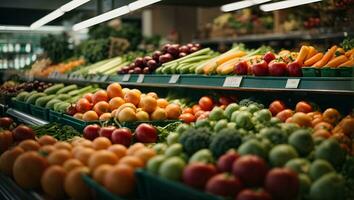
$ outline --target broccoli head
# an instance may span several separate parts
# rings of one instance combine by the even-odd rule
[[[190,156],[199,150],[204,148],[208,148],[210,141],[211,133],[209,129],[207,128],[197,128],[199,129],[193,128],[189,128],[183,132],[180,137],[179,141],[182,145],[185,153]]]
[[[224,128],[217,134],[211,139],[211,144],[210,142],[209,148],[212,152],[214,157],[217,158],[224,154],[226,152],[231,149],[236,149],[240,146],[242,142],[242,138],[240,133],[238,130],[229,128]]]

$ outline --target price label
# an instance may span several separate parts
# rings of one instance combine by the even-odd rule
[[[243,77],[233,76],[235,77],[226,77],[223,84],[223,87],[240,87],[242,80]]]
[[[175,84],[179,81],[180,75],[175,74],[177,75],[172,75],[170,78],[169,83],[171,84]]]
[[[136,82],[139,83],[143,83],[144,79],[144,74],[139,74],[138,78]]]
[[[300,79],[288,79],[286,84],[285,88],[290,89],[297,89],[299,85],[300,81]]]
[[[125,74],[123,77],[122,81],[124,82],[128,82],[130,80],[131,74]]]

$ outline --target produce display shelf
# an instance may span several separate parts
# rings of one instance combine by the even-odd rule
[[[173,75],[145,74],[143,80],[138,80],[140,75],[134,74],[130,74],[129,80],[125,81],[124,77],[128,75],[116,75],[108,77],[103,81],[91,81],[91,79],[78,80],[49,78],[44,78],[34,77],[38,80],[48,82],[60,82],[65,83],[86,85],[89,83],[108,84],[114,82],[118,82],[124,86],[161,87],[173,88],[177,87],[199,89],[228,90],[253,91],[261,91],[265,92],[270,91],[290,91],[326,93],[354,95],[354,77],[274,77],[236,76],[226,76],[216,75],[210,76],[189,74]],[[176,83],[169,83],[173,76],[178,76]],[[287,83],[295,80],[299,83],[296,85],[288,85]],[[231,82],[225,87],[225,82],[226,78]],[[240,80],[240,85],[235,83]]]
[[[34,125],[44,125],[50,123],[46,121],[33,116],[26,113],[24,113],[12,108],[10,108],[5,112],[9,115],[13,117],[14,117],[20,121],[21,121],[27,124]]]
[[[27,200],[44,200],[36,192],[30,191],[26,191],[19,187],[12,179],[1,173],[0,174],[0,199],[5,200],[22,200],[26,199]]]

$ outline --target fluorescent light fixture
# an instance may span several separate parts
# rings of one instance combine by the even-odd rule
[[[60,32],[65,30],[66,29],[62,26],[43,26],[39,28],[36,30],[34,30],[27,26],[1,26],[0,24],[0,31],[30,31],[47,32]]]
[[[91,0],[73,0],[71,1],[66,4],[65,4],[59,8],[64,12],[68,12],[86,3],[90,1]]]
[[[233,2],[235,3],[226,4],[220,7],[223,12],[228,12],[242,9],[256,5],[264,3],[271,1],[272,0],[243,0],[245,1]]]
[[[30,25],[30,26],[32,29],[36,29],[56,19],[57,18],[58,18],[64,14],[64,12],[59,9],[55,10],[47,15],[38,20]]]
[[[128,5],[130,10],[130,11],[134,11],[139,9],[153,4],[162,1],[160,0],[140,0],[136,1],[132,3],[131,3]]]
[[[76,24],[73,26],[73,30],[76,31],[101,23],[117,17],[127,14],[130,12],[128,6],[122,6],[122,7],[115,9],[97,16],[81,22]]]
[[[322,1],[320,0],[286,0],[284,1],[283,1],[261,5],[260,8],[262,11],[266,12],[283,9],[287,8],[294,7],[306,4]]]

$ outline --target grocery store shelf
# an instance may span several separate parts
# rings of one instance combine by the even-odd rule
[[[43,125],[48,124],[48,122],[37,118],[25,113],[24,113],[12,108],[9,108],[6,113],[11,116],[14,117],[20,121],[21,121],[27,124],[34,125]]]
[[[0,174],[0,199],[5,200],[25,200],[23,199],[30,200],[44,200],[38,194],[32,191],[29,192],[22,189],[10,178],[5,175],[1,173]]]
[[[186,88],[202,89],[225,90],[254,91],[299,91],[323,93],[344,94],[354,96],[354,78],[350,77],[274,77],[236,76],[223,76],[215,75],[211,76],[199,75],[163,75],[153,74],[141,75],[134,74],[130,75],[117,75],[103,78],[103,79],[96,78],[94,79],[90,78],[78,80],[70,79],[38,78],[34,78],[41,81],[54,82],[59,82],[86,85],[89,83],[108,84],[112,82],[118,82],[126,86],[158,87],[173,88],[179,87]],[[300,81],[295,86],[287,84],[295,80],[295,82]],[[169,82],[173,79],[172,77],[176,78],[173,84]],[[139,76],[142,77],[139,81]]]
[[[326,33],[315,33],[298,31],[296,32],[282,33],[260,34],[249,35],[243,36],[239,36],[232,38],[218,38],[210,39],[194,40],[194,42],[206,45],[206,44],[225,43],[246,42],[259,42],[264,41],[285,40],[319,40],[335,38],[339,38],[350,37],[354,36],[354,32],[348,32]]]

